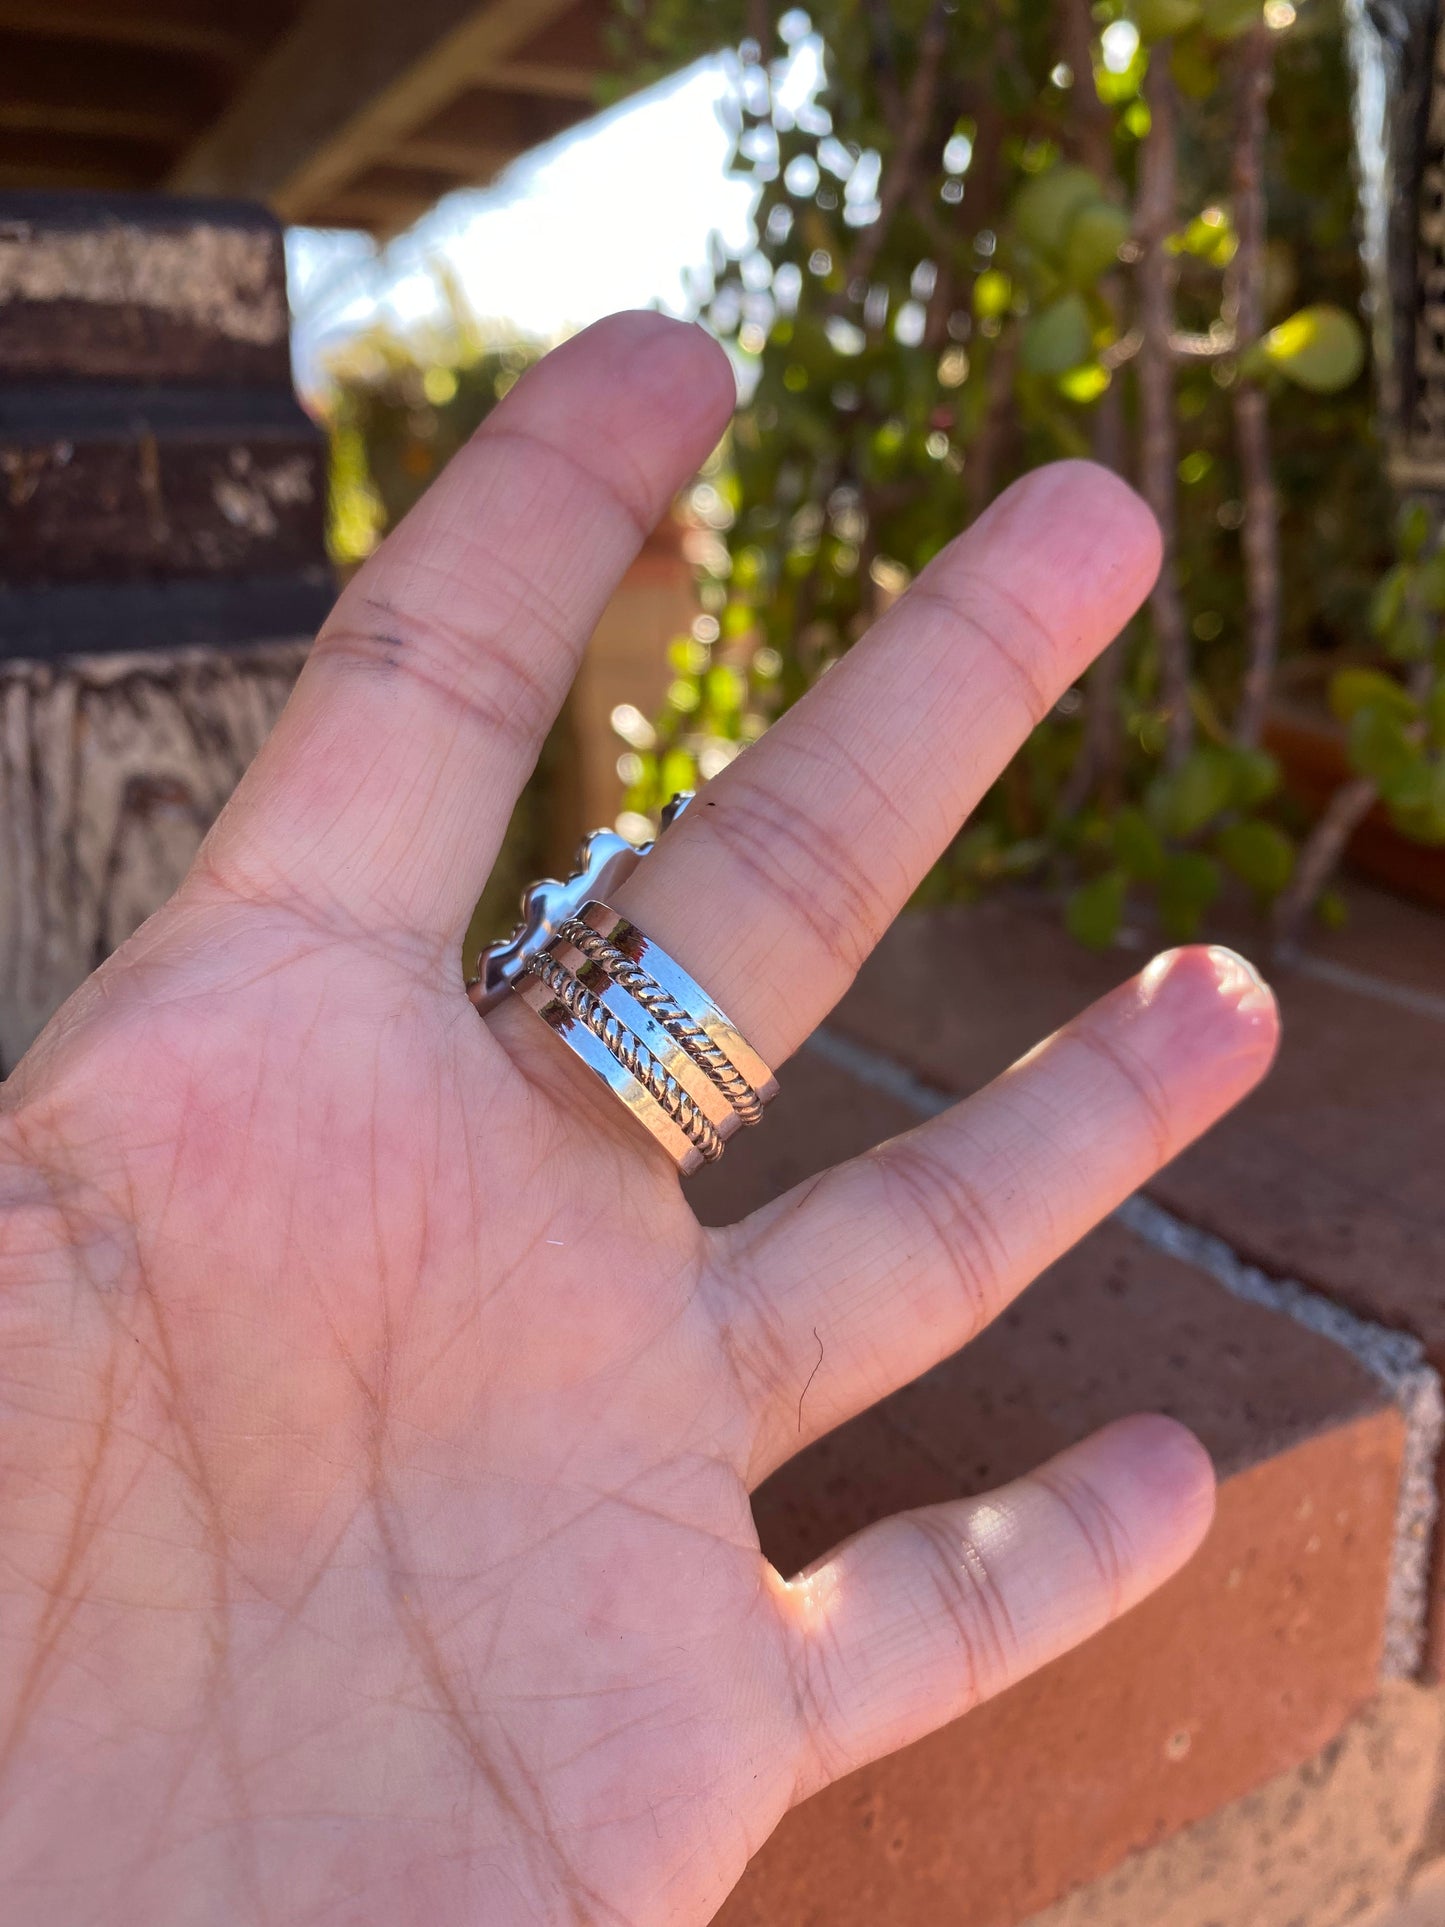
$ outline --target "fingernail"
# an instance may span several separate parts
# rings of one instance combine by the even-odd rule
[[[1234,994],[1237,1007],[1243,1010],[1266,1009],[1273,1013],[1275,1006],[1274,993],[1265,978],[1251,961],[1231,948],[1220,945],[1210,945],[1208,953],[1221,994]]]

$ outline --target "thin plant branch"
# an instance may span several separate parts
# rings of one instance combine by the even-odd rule
[[[903,116],[903,102],[899,84],[894,42],[894,25],[887,0],[867,0],[869,31],[870,61],[885,117],[891,127],[899,127]]]
[[[1083,730],[1078,752],[1060,795],[1059,806],[1065,818],[1074,815],[1097,789],[1116,789],[1120,766],[1121,739],[1117,709],[1127,638],[1121,635],[1098,657],[1085,678]],[[1107,189],[1116,182],[1113,115],[1099,96],[1094,77],[1094,24],[1090,0],[1058,0],[1057,22],[1061,49],[1073,76],[1071,128],[1075,155]],[[1095,404],[1090,423],[1091,453],[1096,461],[1122,475],[1127,472],[1127,434],[1120,383],[1112,379]],[[1123,299],[1119,274],[1109,274],[1098,290],[1118,338]]]
[[[1339,865],[1349,841],[1378,799],[1376,784],[1366,777],[1355,777],[1336,790],[1301,851],[1293,877],[1274,907],[1274,954],[1283,962],[1298,950],[1302,923]]]
[[[1342,860],[1351,838],[1379,799],[1379,789],[1372,779],[1357,775],[1336,791],[1303,845],[1292,879],[1273,907],[1274,953],[1283,962],[1298,952],[1303,923]],[[1411,693],[1419,703],[1426,699],[1434,681],[1434,648],[1414,667],[1407,682]]]
[[[940,69],[947,42],[951,9],[947,0],[935,0],[918,41],[916,67],[899,109],[899,119],[891,128],[894,144],[879,187],[879,209],[876,219],[864,229],[846,268],[843,282],[849,290],[868,279],[889,234],[894,217],[910,197],[925,141],[934,122]]]
[[[1177,93],[1166,55],[1155,49],[1144,84],[1151,124],[1140,151],[1137,205],[1139,351],[1137,357],[1140,427],[1140,487],[1159,524],[1163,561],[1149,604],[1159,660],[1160,691],[1166,718],[1166,763],[1177,768],[1192,746],[1192,716],[1189,699],[1190,655],[1186,618],[1177,575],[1178,526],[1177,507],[1178,444],[1173,354],[1176,263],[1168,243],[1177,219]]]
[[[1215,328],[1202,333],[1175,332],[1170,341],[1171,351],[1177,359],[1184,361],[1222,361],[1230,358],[1238,352],[1238,340],[1232,330]]]
[[[993,498],[1017,424],[1015,390],[1021,330],[1012,319],[1005,319],[994,344],[985,379],[985,400],[981,423],[965,459],[963,480],[969,520],[976,519]]]
[[[1232,407],[1243,511],[1241,531],[1247,610],[1247,659],[1234,738],[1241,747],[1256,748],[1262,737],[1278,659],[1281,622],[1281,581],[1278,496],[1272,470],[1267,393],[1242,367],[1233,385]],[[1237,52],[1233,195],[1238,246],[1226,272],[1224,319],[1236,342],[1248,345],[1263,335],[1266,226],[1265,157],[1274,56],[1273,34],[1262,24],[1242,39]]]

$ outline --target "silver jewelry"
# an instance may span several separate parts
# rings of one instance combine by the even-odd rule
[[[682,1128],[705,1162],[715,1161],[722,1153],[723,1140],[698,1103],[668,1071],[663,1061],[597,995],[569,973],[549,950],[528,960],[526,975],[537,978],[559,1002],[605,1045],[615,1059],[642,1084],[668,1117]]]
[[[531,883],[523,894],[521,919],[509,938],[491,943],[481,952],[478,974],[466,986],[472,1002],[483,1014],[498,1006],[508,990],[518,985],[531,958],[542,951],[562,921],[578,915],[585,903],[594,898],[605,898],[631,874],[640,860],[654,847],[652,842],[636,846],[614,830],[597,829],[584,838],[577,855],[577,870],[565,881],[547,878]],[[680,792],[672,797],[661,813],[660,835],[681,815],[693,798],[693,792]]]
[[[745,1125],[756,1124],[779,1086],[771,1070],[718,1005],[674,959],[602,898],[602,892],[629,876],[652,845],[636,848],[611,832],[595,832],[581,847],[578,872],[564,882],[545,878],[524,894],[522,923],[506,942],[489,946],[469,993],[480,1010],[489,1010],[510,988],[609,1089],[686,1175],[720,1156],[727,1140]],[[692,798],[682,794],[663,812],[665,829]]]
[[[593,900],[584,906],[577,922],[592,938],[579,944],[613,980],[622,983],[641,1006],[651,1011],[732,1104],[738,1124],[755,1124],[761,1120],[763,1106],[777,1094],[777,1081],[771,1070],[746,1042],[737,1026],[668,953],[607,904]]]

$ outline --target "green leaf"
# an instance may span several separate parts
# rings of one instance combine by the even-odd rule
[[[1437,679],[1429,693],[1424,706],[1424,714],[1432,741],[1438,745],[1445,745],[1445,677]]]
[[[1439,551],[1418,563],[1416,572],[1419,596],[1427,608],[1437,614],[1445,613],[1445,551]]]
[[[1058,378],[1058,388],[1066,398],[1077,403],[1088,404],[1098,399],[1109,387],[1111,378],[1108,370],[1097,362],[1089,362],[1069,370]]]
[[[1358,376],[1364,364],[1364,339],[1357,321],[1342,309],[1330,304],[1304,308],[1276,326],[1243,358],[1247,371],[1255,373],[1261,360],[1299,386],[1313,393],[1335,393],[1349,386]]]
[[[717,664],[707,670],[704,685],[705,698],[711,709],[720,716],[729,716],[740,710],[746,694],[746,684],[737,669],[727,664]]]
[[[1415,499],[1406,503],[1400,512],[1397,524],[1397,544],[1401,557],[1406,560],[1418,560],[1423,554],[1431,535],[1431,516],[1424,502]]]
[[[1340,891],[1332,888],[1322,891],[1315,904],[1315,914],[1323,926],[1332,930],[1342,929],[1347,923],[1349,914],[1346,899]]]
[[[1216,847],[1225,864],[1262,898],[1275,897],[1288,884],[1294,868],[1295,852],[1290,839],[1274,825],[1258,819],[1227,825],[1219,834]]]
[[[1399,616],[1384,638],[1387,653],[1394,661],[1415,662],[1425,659],[1430,653],[1437,633],[1437,625],[1425,611],[1412,600],[1407,600]]]
[[[1400,619],[1405,609],[1410,583],[1410,570],[1397,563],[1385,572],[1373,590],[1369,608],[1369,621],[1372,632],[1382,639],[1386,638]]]
[[[1261,24],[1263,17],[1262,0],[1202,0],[1202,24],[1206,33],[1216,39],[1229,40],[1239,37]]]
[[[1076,288],[1091,287],[1118,263],[1120,249],[1130,236],[1131,223],[1128,211],[1112,202],[1098,199],[1081,205],[1070,220],[1064,242],[1062,265],[1065,278]]]
[[[1065,912],[1066,927],[1075,940],[1090,948],[1105,949],[1113,943],[1121,922],[1127,894],[1128,880],[1121,871],[1111,871],[1080,886],[1069,897]]]
[[[1243,809],[1254,808],[1277,792],[1281,784],[1282,772],[1276,759],[1266,751],[1258,749],[1239,749],[1231,752],[1235,773],[1233,801]]]
[[[1129,12],[1145,44],[1171,38],[1194,27],[1201,18],[1200,0],[1134,0]]]
[[[1187,839],[1206,827],[1234,798],[1236,775],[1230,752],[1208,744],[1192,752],[1179,769],[1157,778],[1151,788],[1149,798],[1151,815],[1167,836]]]
[[[1159,918],[1167,934],[1177,942],[1187,942],[1196,935],[1203,916],[1217,895],[1221,881],[1220,866],[1211,858],[1197,852],[1176,852],[1168,858],[1158,891]]]
[[[1189,222],[1179,237],[1178,244],[1180,250],[1219,268],[1227,266],[1237,250],[1237,235],[1227,211],[1216,207],[1210,207]]]
[[[1394,810],[1402,812],[1429,812],[1434,791],[1432,766],[1422,753],[1417,752],[1412,759],[1400,765],[1379,781],[1380,794]]]
[[[1358,772],[1376,782],[1383,790],[1403,781],[1411,765],[1421,760],[1419,749],[1409,738],[1404,721],[1396,708],[1370,702],[1357,710],[1349,720],[1348,747],[1351,763]]]
[[[1142,811],[1127,805],[1119,811],[1112,826],[1111,841],[1116,861],[1129,876],[1143,882],[1156,882],[1163,871],[1165,860],[1164,846],[1157,831]]]
[[[1342,721],[1348,722],[1360,711],[1368,706],[1378,707],[1405,720],[1413,720],[1419,711],[1415,700],[1399,681],[1379,671],[1364,667],[1347,667],[1336,672],[1329,685],[1329,702],[1333,714]]]
[[[1091,354],[1093,331],[1087,306],[1080,294],[1072,291],[1031,317],[1024,330],[1021,348],[1022,365],[1032,373],[1043,375],[1061,375],[1085,362]]]
[[[1012,283],[1008,275],[997,269],[987,269],[979,274],[974,284],[973,303],[975,314],[981,319],[999,319],[1008,312],[1012,299]]]
[[[695,760],[688,751],[675,747],[667,750],[661,761],[660,772],[660,789],[664,798],[698,787],[698,774]]]
[[[1013,220],[1020,237],[1041,253],[1053,257],[1061,252],[1071,222],[1082,206],[1105,200],[1100,180],[1088,169],[1069,165],[1060,165],[1030,179],[1015,196],[1012,209]]]

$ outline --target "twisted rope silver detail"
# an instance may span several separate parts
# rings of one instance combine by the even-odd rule
[[[573,946],[603,969],[661,1023],[724,1094],[747,1125],[759,1122],[764,1106],[752,1086],[721,1049],[656,980],[620,948],[578,919],[568,918],[559,924],[554,937]]]
[[[648,1091],[710,1163],[720,1156],[725,1145],[711,1122],[647,1047],[553,956],[544,951],[533,956],[526,965],[526,973],[538,977]]]

